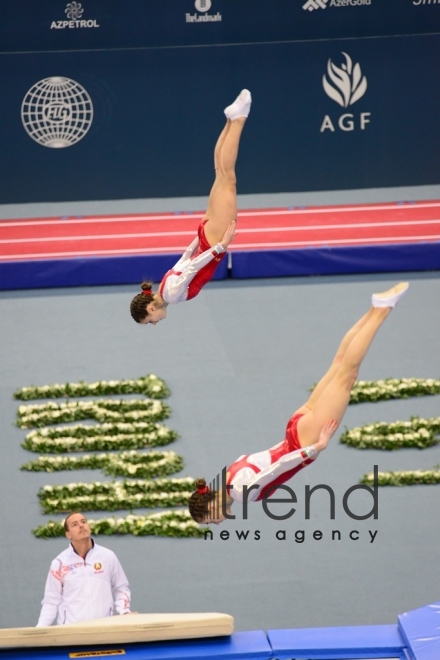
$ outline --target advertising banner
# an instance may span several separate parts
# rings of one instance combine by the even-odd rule
[[[332,39],[427,34],[438,30],[440,19],[440,0],[166,0],[123,0],[90,0],[66,2],[62,0],[47,0],[43,3],[37,3],[32,0],[15,0],[8,4],[0,25],[0,40],[3,52],[79,49],[172,47],[177,46],[274,42],[298,40]]]
[[[190,47],[70,48],[72,39],[86,39],[93,31],[96,46],[100,41],[101,28],[50,28],[47,16],[62,4],[48,1],[32,29],[64,34],[65,50],[1,53],[0,58],[1,182],[0,203],[208,195],[213,178],[212,151],[224,122],[223,110],[244,86],[253,92],[253,108],[243,136],[237,168],[239,193],[261,193],[438,184],[439,122],[440,91],[436,74],[440,66],[440,35],[418,34],[370,38],[276,40],[268,17],[266,41],[259,23],[259,41],[236,42],[224,47],[216,44]],[[320,34],[318,22],[331,32],[337,28],[336,16],[356,16],[358,9],[373,11],[374,6],[336,5],[333,0],[313,0],[317,7],[281,0],[272,6],[285,8],[286,18],[296,11],[302,25],[314,20],[314,34]],[[113,29],[115,44],[134,5],[157,8],[157,21],[163,5],[151,0],[147,3],[128,3],[114,12],[108,2],[106,21],[120,16],[121,30]],[[201,14],[207,16],[217,2],[224,12],[233,4],[224,0],[195,0]],[[233,29],[247,31],[244,8],[248,0],[237,0]],[[435,12],[440,17],[440,5],[411,4],[406,14]],[[180,15],[187,0],[179,0],[179,10],[166,2],[169,21]],[[206,36],[212,25],[190,26]],[[160,31],[164,39],[174,39],[163,23]],[[269,3],[254,0],[256,14]],[[105,6],[97,1],[87,11],[96,12]],[[396,25],[404,20],[405,12],[395,12]],[[383,13],[384,21],[394,3],[389,0]],[[232,39],[222,19],[223,39]],[[182,20],[178,31],[186,34],[188,27]],[[84,9],[72,1],[70,12]],[[134,8],[129,21],[136,25]],[[253,14],[248,26],[256,25]],[[28,16],[22,19],[28,30]],[[16,42],[23,38],[15,31]]]

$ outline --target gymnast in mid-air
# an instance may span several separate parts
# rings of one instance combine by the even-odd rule
[[[165,274],[156,292],[152,291],[152,283],[144,281],[141,285],[142,292],[136,295],[131,302],[130,310],[133,318],[138,323],[155,325],[166,317],[168,305],[190,300],[196,296],[205,284],[211,280],[219,263],[225,256],[227,248],[235,235],[237,210],[235,165],[237,158],[241,134],[251,106],[251,93],[244,88],[233,103],[225,109],[226,123],[217,141],[214,152],[215,180],[210,192],[207,210],[198,228],[198,235],[186,250],[174,267]]]
[[[351,390],[357,378],[360,366],[379,328],[408,288],[408,283],[402,282],[383,293],[373,294],[371,308],[345,335],[328,370],[317,384],[307,402],[296,411],[288,422],[284,441],[269,449],[249,455],[242,455],[227,468],[225,484],[226,494],[221,490],[210,489],[204,478],[196,482],[197,489],[189,499],[189,511],[195,521],[206,524],[220,524],[231,513],[230,508],[234,501],[257,501],[269,496],[275,491],[276,487],[292,478],[297,472],[314,461],[325,448],[342,420],[349,402]]]

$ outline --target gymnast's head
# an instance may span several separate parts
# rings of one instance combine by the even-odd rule
[[[224,516],[221,509],[221,491],[211,490],[207,485],[205,479],[198,479],[196,482],[196,490],[191,496],[189,500],[189,513],[196,522],[206,524],[219,524],[225,520]]]
[[[141,285],[142,292],[136,295],[131,301],[130,310],[133,319],[138,323],[146,325],[148,324],[155,325],[167,316],[167,305],[158,292],[154,293],[152,289],[152,282],[143,281]]]

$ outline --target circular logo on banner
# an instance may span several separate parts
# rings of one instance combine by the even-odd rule
[[[65,11],[68,19],[75,20],[81,19],[81,17],[84,11],[81,4],[75,1],[67,4]]]
[[[21,118],[25,129],[31,138],[43,146],[53,148],[62,148],[71,146],[81,140],[89,130],[93,119],[93,103],[88,93],[77,81],[64,77],[51,77],[39,81],[29,89],[23,100],[21,110]]]
[[[195,8],[200,12],[206,12],[210,9],[212,4],[211,0],[195,0]]]

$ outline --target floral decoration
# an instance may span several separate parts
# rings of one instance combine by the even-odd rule
[[[83,511],[99,510],[110,511],[125,509],[165,507],[186,505],[195,487],[194,479],[186,477],[187,478],[157,479],[153,481],[137,480],[129,480],[109,482],[73,483],[56,486],[44,486],[37,494],[45,514],[67,512],[77,509]]]
[[[171,451],[165,452],[152,452],[143,453],[132,450],[124,452],[114,453],[88,454],[76,457],[52,456],[44,456],[21,466],[21,470],[26,471],[39,472],[43,471],[48,472],[85,469],[101,469],[104,474],[115,476],[123,476],[147,478],[166,476],[182,470],[184,465],[182,457]]]
[[[376,449],[393,450],[405,447],[412,447],[422,449],[438,444],[440,431],[440,417],[426,419],[418,417],[413,417],[408,421],[398,421],[390,423],[378,422],[347,430],[340,436],[340,442],[361,449]]]
[[[389,378],[388,379],[373,381],[357,381],[353,388],[351,393],[350,404],[365,402],[374,402],[384,400],[408,398],[418,396],[434,395],[440,393],[440,380],[415,378],[403,378],[399,379]]]
[[[440,484],[440,466],[435,466],[433,469],[429,470],[397,471],[381,472],[378,473],[378,486],[397,486],[420,485],[425,485]],[[360,481],[360,483],[370,486],[374,484],[374,473],[369,473],[364,475]]]
[[[158,423],[140,422],[136,423],[110,423],[91,425],[80,425],[61,427],[46,427],[29,432],[21,446],[30,451],[41,453],[58,453],[84,451],[97,451],[121,449],[137,449],[158,446],[163,446],[175,441],[179,437],[177,432],[171,430],[167,427]]]
[[[166,398],[170,395],[170,391],[164,381],[154,374],[149,375],[135,379],[121,380],[99,381],[92,383],[88,383],[81,381],[77,383],[56,384],[40,386],[32,386],[20,388],[14,392],[14,398],[24,400],[55,398],[69,397],[68,398],[91,396],[96,396],[120,394],[143,394],[149,397],[157,399]]]
[[[93,535],[132,534],[136,536],[155,536],[181,538],[186,537],[200,538],[204,536],[205,530],[198,525],[191,517],[189,512],[176,510],[157,513],[144,516],[131,514],[120,518],[106,518],[94,520],[88,520]],[[64,531],[62,522],[50,521],[33,530],[34,535],[39,538],[45,538],[64,537]]]
[[[170,407],[160,401],[143,400],[139,399],[125,400],[102,399],[94,401],[78,401],[59,403],[51,402],[29,405],[20,405],[17,414],[17,425],[21,428],[41,427],[50,424],[57,424],[92,419],[98,422],[110,422],[121,423],[159,421],[170,416]]]

